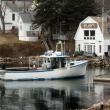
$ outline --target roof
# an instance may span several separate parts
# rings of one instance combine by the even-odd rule
[[[110,40],[110,16],[104,16],[103,18],[98,16],[88,16],[90,17],[97,22],[101,30],[102,31],[103,31],[104,38],[107,39],[109,38]],[[102,25],[103,25],[103,26],[102,27]]]
[[[25,9],[29,9],[30,5],[31,7],[32,2],[30,1],[28,1],[24,2],[23,0],[21,1],[15,1],[14,3],[11,1],[5,1],[2,3],[7,4],[5,5],[13,11],[16,12],[23,11],[25,5]]]
[[[29,12],[23,12],[19,14],[21,18],[24,23],[32,23],[32,14]]]
[[[89,16],[98,23],[101,30],[102,30],[102,19],[104,24],[108,21],[106,19],[108,18],[103,17],[105,18],[93,16]]]

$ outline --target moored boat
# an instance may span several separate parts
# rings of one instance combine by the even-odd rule
[[[35,80],[52,79],[60,79],[65,78],[80,77],[85,75],[86,71],[87,62],[88,62],[87,60],[73,61],[70,60],[68,55],[66,55],[64,51],[62,42],[59,42],[57,46],[56,49],[56,51],[49,51],[45,52],[45,53],[39,57],[42,57],[43,61],[42,66],[39,70],[37,67],[37,69],[21,70],[17,70],[17,71],[14,69],[9,70],[11,69],[9,69],[1,70],[0,73],[0,79],[7,80]],[[62,46],[61,47],[61,48],[60,52],[58,49],[58,45]]]

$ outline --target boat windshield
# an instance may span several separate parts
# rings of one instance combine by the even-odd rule
[[[43,64],[45,64],[48,69],[54,69],[66,67],[65,66],[66,63],[65,58],[59,57],[55,57],[57,58],[54,57],[52,58],[45,58]]]

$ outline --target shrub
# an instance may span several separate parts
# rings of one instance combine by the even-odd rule
[[[82,51],[76,51],[74,52],[74,56],[84,55],[84,51],[80,50]]]

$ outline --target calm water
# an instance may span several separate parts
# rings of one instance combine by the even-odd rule
[[[94,84],[92,78],[93,80],[94,75],[109,73],[110,71],[109,69],[103,70],[105,69],[93,68],[88,67],[87,70],[86,76],[83,78],[73,79],[69,80],[61,80],[41,81],[33,81],[19,82],[15,81],[9,82],[5,82],[1,81],[0,84],[0,110],[81,110],[82,108],[86,108],[97,102],[104,101],[105,101],[110,98],[110,84],[95,83],[94,81]]]

